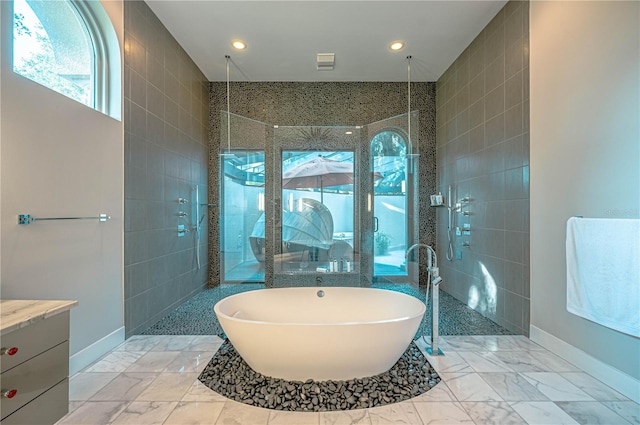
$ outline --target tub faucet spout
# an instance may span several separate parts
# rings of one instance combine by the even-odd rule
[[[407,259],[409,255],[414,249],[421,247],[428,247],[428,245],[423,243],[418,243],[411,245],[407,250],[405,256]]]
[[[427,262],[428,271],[431,272],[434,265],[432,259],[436,259],[435,267],[437,267],[437,259],[436,254],[432,247],[426,244],[422,243],[416,243],[408,248],[405,254],[405,258],[408,259],[410,254],[414,249],[422,247],[426,248],[428,253]]]

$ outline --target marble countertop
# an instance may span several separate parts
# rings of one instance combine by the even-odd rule
[[[70,300],[0,300],[0,336],[29,325],[37,321],[45,319],[68,310],[78,305],[78,301]]]

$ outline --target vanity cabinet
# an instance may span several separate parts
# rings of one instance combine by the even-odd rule
[[[61,301],[50,301],[4,300],[0,302],[2,333],[0,337],[0,383],[1,387],[0,400],[1,425],[38,425],[53,424],[67,413],[69,397],[69,309],[77,302]],[[20,319],[20,309],[24,317]]]

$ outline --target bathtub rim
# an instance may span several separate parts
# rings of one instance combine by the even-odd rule
[[[220,300],[214,305],[214,311],[219,321],[221,315],[226,320],[239,323],[261,324],[268,325],[297,326],[340,326],[369,325],[385,323],[392,323],[406,321],[414,319],[425,314],[427,307],[423,301],[416,297],[400,292],[387,289],[377,288],[343,287],[302,287],[300,288],[293,287],[289,288],[264,288],[247,291],[231,295]],[[228,315],[220,311],[220,306],[223,301],[253,292],[265,291],[314,289],[318,291],[325,290],[339,289],[341,288],[346,289],[380,291],[411,298],[421,305],[420,312],[412,315],[406,315],[398,318],[369,321],[328,322],[279,322],[260,320],[244,319]]]

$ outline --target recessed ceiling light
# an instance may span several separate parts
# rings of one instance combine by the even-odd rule
[[[348,135],[350,135],[354,133],[351,131],[346,131],[345,134]]]
[[[234,40],[233,42],[232,40],[232,45],[235,49],[239,50],[243,50],[246,48],[246,44],[243,41],[239,40]]]
[[[390,46],[391,50],[398,51],[396,50],[400,50],[404,47],[404,43],[400,41],[396,41],[390,44]]]

